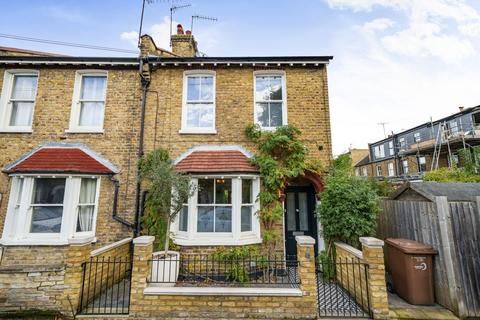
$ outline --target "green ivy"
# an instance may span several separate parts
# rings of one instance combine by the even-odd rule
[[[262,208],[257,213],[264,229],[262,237],[267,250],[271,253],[274,253],[279,237],[278,233],[274,231],[275,224],[281,221],[283,217],[283,209],[281,199],[282,193],[286,186],[289,179],[303,175],[307,170],[315,172],[320,172],[322,167],[318,161],[307,161],[308,149],[300,139],[301,131],[297,128],[290,125],[278,127],[275,131],[262,131],[260,126],[251,124],[246,127],[245,132],[246,136],[257,145],[257,151],[250,161],[258,168],[261,177],[262,187],[258,197]]]

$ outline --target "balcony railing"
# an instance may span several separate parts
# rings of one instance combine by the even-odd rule
[[[228,287],[232,286],[239,287],[288,287],[286,288],[298,287],[299,283],[298,268],[298,262],[295,257],[287,257],[288,259],[282,257],[272,256],[252,256],[232,258],[225,258],[221,259],[211,255],[182,255],[180,258],[173,256],[166,259],[160,258],[156,258],[149,260],[151,268],[151,277],[147,280],[151,283],[174,286],[224,286]]]

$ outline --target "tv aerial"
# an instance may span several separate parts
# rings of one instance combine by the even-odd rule
[[[197,15],[193,15],[191,19],[191,26],[190,30],[193,34],[194,21],[201,20],[215,22],[219,21],[218,20],[217,18],[208,16],[201,15],[195,14]]]
[[[172,5],[170,8],[170,46],[172,45],[171,41],[172,33],[173,16],[176,11],[182,9],[186,8],[191,6],[191,4],[185,4],[183,5]]]

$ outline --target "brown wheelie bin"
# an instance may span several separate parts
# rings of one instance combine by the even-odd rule
[[[391,274],[394,288],[399,296],[411,304],[418,305],[429,305],[434,304],[433,271],[433,263],[432,258],[437,252],[432,246],[408,239],[402,239],[388,238],[385,240],[386,246],[386,254],[387,266]]]

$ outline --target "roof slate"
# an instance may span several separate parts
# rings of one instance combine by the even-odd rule
[[[429,200],[434,201],[434,197],[439,196],[446,196],[449,202],[466,202],[473,201],[474,197],[480,196],[480,183],[449,183],[427,182],[408,182],[393,194],[391,198],[395,199],[408,189],[411,189]]]

